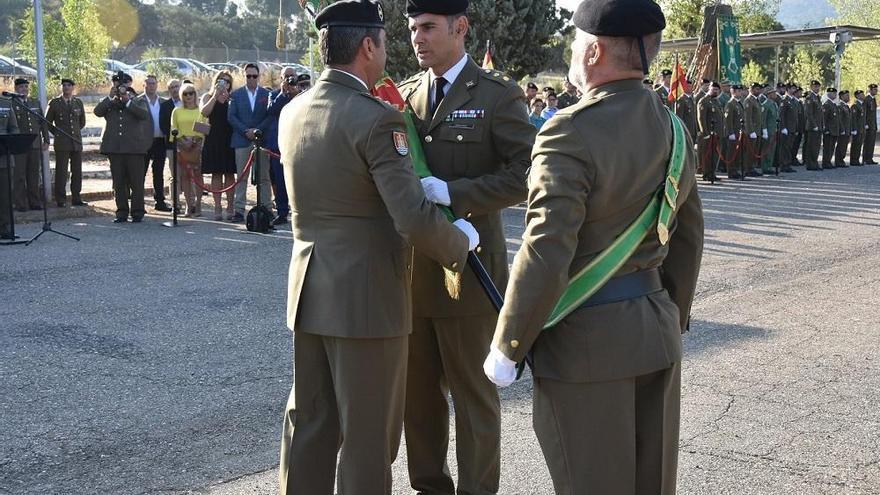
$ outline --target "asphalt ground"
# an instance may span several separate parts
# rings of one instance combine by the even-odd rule
[[[85,218],[58,220],[53,227],[82,238],[78,243],[49,233],[30,246],[5,246],[0,249],[0,455],[0,494],[119,494],[162,493],[259,494],[275,492],[282,411],[291,383],[291,337],[284,325],[286,279],[290,253],[289,229],[269,235],[247,234],[240,225],[185,219],[177,229],[160,225],[169,217],[150,215],[144,224],[113,225],[106,201],[95,203]],[[701,187],[707,225],[705,250],[691,332],[684,336],[683,391],[678,492],[692,494],[880,494],[880,340],[877,311],[880,295],[880,166],[820,172],[809,172]],[[502,391],[502,494],[552,494],[553,489],[531,426],[531,384],[525,379]],[[518,248],[524,210],[513,207],[505,212],[510,254]],[[394,468],[395,494],[409,494],[403,447]],[[19,225],[18,234],[29,237],[39,230],[39,223]]]

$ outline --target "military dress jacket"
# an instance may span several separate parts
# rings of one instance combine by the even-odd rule
[[[864,102],[866,124],[868,125],[870,130],[877,130],[877,105],[876,98],[870,94],[866,94]]]
[[[827,100],[822,104],[824,127],[823,132],[834,136],[840,135],[841,126],[840,115],[840,108],[836,101]]]
[[[0,100],[0,135],[9,134],[18,134],[19,132],[16,115],[11,103]],[[6,154],[0,154],[0,168],[6,168],[7,164]]]
[[[743,132],[748,137],[751,133],[755,133],[758,137],[761,135],[764,128],[763,113],[761,104],[756,97],[752,95],[748,95],[744,99],[742,103],[744,111],[744,123]]]
[[[153,137],[152,117],[144,100],[140,97],[132,97],[126,105],[108,97],[104,97],[93,110],[96,116],[104,118],[106,122],[100,148],[100,154],[145,154],[152,145]]]
[[[864,107],[863,103],[860,100],[856,99],[850,108],[851,116],[851,130],[857,132],[857,134],[865,134],[865,124],[866,126]]]
[[[839,135],[844,136],[844,135],[849,136],[852,129],[852,120],[850,108],[846,103],[841,100],[838,100]]]
[[[55,151],[82,151],[82,130],[86,124],[86,119],[84,106],[82,102],[79,98],[72,96],[69,102],[60,95],[49,101],[46,116],[47,120],[59,129],[78,139],[78,141],[74,141],[60,133],[54,136],[54,144],[53,146]]]
[[[20,134],[36,134],[40,136],[34,140],[32,148],[36,150],[41,149],[43,143],[49,144],[50,140],[50,136],[46,123],[17,105],[14,108]],[[32,111],[42,116],[43,110],[39,100],[29,97],[24,99],[23,103]]]
[[[684,94],[678,98],[675,107],[676,115],[685,123],[685,127],[688,131],[692,139],[696,139],[697,125],[697,110],[695,101],[693,97],[686,94]]]
[[[479,256],[499,290],[503,292],[508,276],[507,248],[501,217],[501,209],[523,202],[526,196],[526,175],[536,130],[529,122],[525,96],[515,80],[496,71],[481,69],[470,58],[450,88],[434,115],[430,115],[431,75],[429,70],[418,74],[400,84],[399,89],[413,115],[429,167],[433,175],[448,182],[452,210],[456,217],[467,218],[479,232],[481,245]],[[416,250],[414,261],[413,288],[414,315],[421,317],[433,317],[494,315],[495,311],[473,273],[468,269],[462,276],[459,299],[454,299],[447,291],[444,272],[440,266]]]
[[[821,100],[818,95],[812,92],[808,92],[804,99],[805,125],[806,123],[805,131],[813,131],[824,132],[825,128],[825,124]]]
[[[343,72],[330,69],[324,71],[313,88],[297,97],[282,109],[279,124],[279,146],[290,204],[293,245],[288,284],[287,325],[292,330],[327,336],[357,338],[381,338],[405,336],[411,332],[411,245],[452,271],[464,270],[468,246],[467,237],[447,220],[435,205],[428,202],[411,163],[404,121],[401,112],[370,95],[363,83]]]
[[[781,99],[780,112],[780,130],[786,129],[790,136],[798,131],[798,112],[797,101],[794,97],[786,96]]]
[[[669,244],[662,245],[654,228],[615,275],[619,276],[655,268],[661,271],[664,291],[633,299],[577,309],[558,324],[541,332],[545,321],[571,278],[620,235],[658,194],[659,186],[665,181],[672,142],[671,118],[653,93],[644,90],[639,79],[612,82],[588,91],[580,103],[559,112],[541,128],[534,148],[529,176],[528,208],[523,243],[514,260],[510,282],[492,343],[511,360],[520,361],[532,350],[533,375],[568,382],[606,381],[635,376],[666,368],[681,359],[681,332],[686,328],[701,261],[703,238],[703,215],[695,181],[696,156],[692,151],[686,154]],[[685,137],[690,150],[693,144],[689,136]]]
[[[699,134],[701,138],[705,138],[714,132],[720,139],[725,136],[724,127],[724,113],[718,98],[707,95],[699,100],[698,109]]]
[[[777,122],[779,118],[779,107],[777,103],[769,98],[768,98],[762,103],[763,111],[763,120],[764,124],[763,128],[768,130],[768,139],[773,139],[773,135],[777,129]]]
[[[736,135],[738,139],[739,133],[744,130],[744,111],[742,103],[741,103],[733,97],[727,104],[724,111],[724,133],[728,136],[732,134]]]

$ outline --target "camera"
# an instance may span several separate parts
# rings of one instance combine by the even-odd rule
[[[289,86],[296,86],[297,84],[297,76],[293,75],[285,77],[285,83]]]
[[[219,79],[216,86],[218,90],[223,90],[227,89],[227,83],[225,79]]]

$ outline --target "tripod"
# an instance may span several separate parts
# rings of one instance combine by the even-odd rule
[[[81,142],[80,140],[55,126],[39,113],[32,110],[19,98],[14,97],[9,99],[12,104],[32,115],[36,117],[47,126],[54,135],[61,134],[76,142]],[[51,222],[48,221],[48,201],[43,208],[43,223],[40,232],[24,243],[25,245],[29,245],[45,233],[50,232],[78,241],[81,240],[79,238],[56,230],[51,227]],[[41,150],[40,155],[40,160],[41,170],[45,170],[45,154]],[[48,185],[43,183],[44,199],[48,197],[47,191]],[[32,137],[28,143],[29,147],[36,135],[27,135]],[[22,153],[28,151],[28,149],[17,152]],[[9,151],[7,147],[7,156]]]

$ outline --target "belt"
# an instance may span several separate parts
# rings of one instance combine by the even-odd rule
[[[610,279],[593,295],[582,304],[580,308],[596,306],[629,300],[660,292],[665,290],[658,269],[654,268],[628,274]]]

